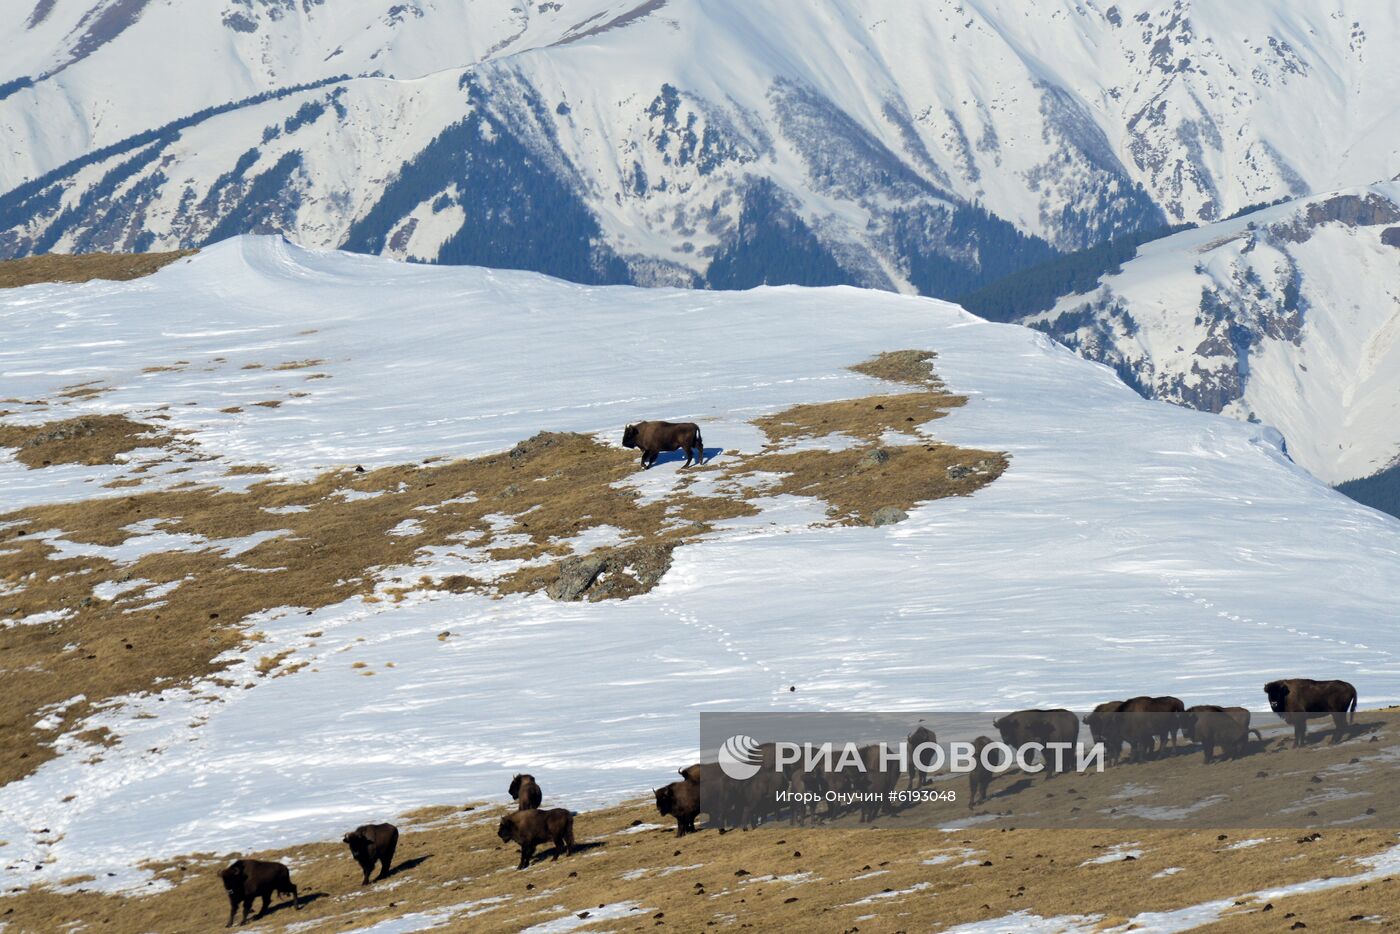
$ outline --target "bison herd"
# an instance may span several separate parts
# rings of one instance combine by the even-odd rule
[[[677,837],[696,831],[696,819],[704,812],[718,827],[753,827],[779,813],[778,801],[787,801],[789,821],[796,825],[816,816],[819,802],[826,802],[830,818],[859,807],[862,823],[875,820],[883,810],[893,811],[892,797],[902,773],[879,767],[877,746],[861,747],[862,769],[775,769],[776,746],[761,745],[762,769],[752,778],[740,782],[726,777],[717,763],[696,763],[678,770],[681,779],[654,790],[655,806],[662,816],[675,818]],[[1119,764],[1125,745],[1133,762],[1150,759],[1181,739],[1201,744],[1206,762],[1243,754],[1250,734],[1261,738],[1246,708],[1209,705],[1187,706],[1171,696],[1143,696],[1100,704],[1081,721],[1088,726],[1094,743],[1104,745],[1106,764]],[[540,845],[553,844],[553,859],[575,852],[574,814],[566,808],[541,809],[544,794],[533,775],[517,774],[507,790],[517,809],[500,818],[497,834],[502,842],[520,846],[519,869],[527,868]],[[1340,742],[1357,706],[1357,692],[1349,682],[1293,679],[1268,682],[1264,689],[1272,710],[1294,729],[1294,747],[1305,744],[1307,720],[1330,716],[1333,720],[1332,744]],[[274,894],[290,895],[294,907],[300,909],[298,890],[283,863],[240,858],[219,873],[230,903],[230,927],[241,904],[245,923],[255,900],[262,899],[259,918],[267,912]],[[1081,719],[1068,709],[1021,710],[992,721],[1002,743],[1013,750],[1030,744],[1077,743]],[[400,833],[391,823],[364,824],[342,837],[368,886],[376,865],[382,881],[390,872]],[[969,771],[969,808],[985,801],[994,772],[985,766],[980,753],[994,740],[981,735],[972,742],[977,764]],[[911,748],[937,742],[935,733],[921,722],[906,740]],[[910,768],[907,788],[923,787],[934,781],[930,771]]]
[[[561,854],[571,855],[575,846],[572,811],[562,808],[541,810],[542,792],[533,775],[517,773],[509,784],[508,793],[517,804],[517,810],[501,818],[497,834],[504,843],[517,843],[522,851],[518,868],[527,868],[538,845],[552,841],[555,847],[554,860]],[[289,868],[282,863],[245,858],[236,860],[219,873],[231,906],[227,927],[233,924],[240,904],[243,909],[241,923],[247,923],[254,900],[262,899],[258,919],[265,915],[275,894],[290,894],[294,908],[301,908],[297,887],[291,881]],[[342,838],[362,872],[362,885],[368,885],[375,867],[379,867],[378,881],[389,876],[399,837],[399,830],[390,823],[363,824]]]
[[[677,836],[695,831],[697,817],[704,812],[717,827],[747,828],[781,814],[784,803],[790,823],[806,823],[824,802],[828,819],[858,808],[862,823],[894,810],[892,796],[901,774],[877,767],[878,746],[859,748],[863,769],[776,767],[776,744],[759,746],[761,767],[755,777],[741,781],[728,778],[716,763],[694,764],[679,770],[681,780],[653,790],[658,813],[675,819]],[[1263,740],[1246,708],[1211,705],[1186,706],[1180,699],[1168,696],[1139,696],[1127,700],[1104,702],[1082,718],[1095,744],[1103,744],[1106,765],[1121,763],[1125,747],[1133,763],[1145,761],[1184,741],[1200,744],[1206,764],[1244,754],[1250,735]],[[1356,689],[1348,682],[1295,679],[1267,683],[1264,689],[1272,710],[1294,729],[1294,747],[1304,745],[1307,720],[1331,716],[1334,722],[1332,743],[1340,742],[1356,705]],[[1036,744],[1042,748],[1059,743],[1071,748],[1079,742],[1081,718],[1065,708],[1016,711],[992,721],[1003,746],[1016,750]],[[975,755],[968,776],[968,808],[984,803],[996,771],[988,767],[982,753],[995,740],[979,735],[970,745]],[[936,742],[935,732],[921,722],[906,739],[908,749]],[[915,760],[909,763],[908,789],[922,788],[934,780]],[[1046,758],[1047,779],[1063,766],[1059,758]]]

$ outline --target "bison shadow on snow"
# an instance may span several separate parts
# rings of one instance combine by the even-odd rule
[[[652,463],[653,467],[669,463],[684,463],[686,451],[681,450],[659,453],[656,460]],[[725,449],[718,447],[702,447],[703,459],[692,466],[699,466],[707,464],[723,453]]]

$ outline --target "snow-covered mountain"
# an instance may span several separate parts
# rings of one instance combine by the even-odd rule
[[[1383,51],[1400,45],[1400,10],[1380,0],[1320,0],[1316,3],[1065,0],[819,0],[631,0],[328,2],[318,0],[36,0],[0,9],[0,123],[9,139],[0,163],[0,256],[57,250],[140,249],[206,243],[240,231],[281,231],[299,242],[423,259],[536,269],[583,281],[747,286],[765,281],[846,282],[951,296],[1064,249],[1168,221],[1211,221],[1252,203],[1376,182],[1400,172],[1400,143],[1392,129],[1400,77]]]
[[[1091,359],[1108,364],[1146,395],[1278,427],[1293,459],[1332,484],[1373,474],[1400,459],[1400,184],[1390,183],[1300,199],[1146,244],[1120,271],[1102,277],[1093,292],[1063,297],[1054,308],[1026,319]]]
[[[943,710],[1086,704],[1142,692],[1261,706],[1261,684],[1283,672],[1350,678],[1369,708],[1400,701],[1400,633],[1392,624],[1400,576],[1400,524],[1335,493],[1283,456],[1274,430],[1141,398],[1106,369],[1023,327],[988,323],[941,301],[851,289],[765,288],[739,293],[585,287],[526,273],[403,265],[372,257],[307,252],[272,238],[237,238],[135,282],[38,285],[0,293],[0,380],[12,394],[10,423],[113,412],[160,422],[196,448],[172,462],[31,468],[0,456],[0,499],[10,508],[134,495],[154,488],[311,477],[330,467],[406,465],[405,486],[425,459],[501,452],[541,430],[599,432],[607,439],[638,416],[698,418],[719,469],[767,443],[750,419],[788,407],[891,391],[846,367],[881,350],[935,350],[937,373],[968,402],[922,428],[942,442],[1008,452],[1010,468],[984,489],[923,504],[892,527],[832,527],[817,501],[793,495],[764,497],[760,511],[680,548],[657,589],[625,601],[564,603],[518,594],[497,598],[427,586],[426,567],[372,569],[397,595],[354,597],[308,612],[277,610],[247,620],[260,639],[231,654],[219,677],[107,703],[55,742],[61,755],[0,790],[0,827],[7,888],[91,874],[90,887],[145,886],[144,860],[198,851],[226,853],[319,838],[420,805],[498,799],[513,769],[545,775],[551,797],[575,807],[640,795],[694,753],[698,710]],[[153,550],[202,549],[212,544],[158,531],[149,515],[98,549],[119,562]],[[674,461],[629,478],[643,501],[714,473],[677,471]],[[469,538],[421,556],[437,566],[474,551]],[[803,440],[809,449],[840,449],[840,437]],[[270,473],[231,474],[229,464],[258,465]],[[29,538],[66,533],[29,524]]]

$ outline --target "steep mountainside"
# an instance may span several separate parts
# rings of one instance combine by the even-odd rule
[[[1400,170],[1392,120],[1400,79],[1379,50],[1400,43],[1400,14],[1391,5],[1342,0],[1283,6],[1264,0],[1235,3],[966,0],[754,4],[737,0],[570,0],[533,4],[410,0],[392,5],[314,0],[176,0],[37,0],[0,11],[0,125],[22,142],[0,154],[0,254],[193,246],[241,232],[281,231],[300,242],[428,260],[531,268],[582,281],[746,287],[763,282],[845,282],[953,296],[1065,250],[1164,222],[1211,221],[1251,203],[1376,182]]]
[[[1400,187],[1393,183],[1297,200],[1146,244],[1118,272],[1103,276],[1091,291],[1062,298],[1053,309],[1026,319],[1089,358],[1112,366],[1144,395],[1275,426],[1284,434],[1290,456],[1322,479],[1335,483],[1377,473],[1400,456]]]

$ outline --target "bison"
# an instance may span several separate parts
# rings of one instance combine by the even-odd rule
[[[1331,715],[1334,723],[1332,745],[1340,742],[1347,726],[1349,712],[1353,723],[1357,702],[1357,691],[1351,683],[1340,680],[1318,681],[1310,679],[1288,679],[1269,682],[1264,687],[1271,709],[1295,729],[1295,749],[1306,742],[1306,721],[1311,718]]]
[[[343,842],[347,844],[354,858],[363,871],[362,885],[368,885],[372,870],[377,862],[380,866],[379,880],[383,880],[389,873],[398,839],[398,829],[391,824],[381,823],[362,825],[343,837]]]
[[[678,774],[684,779],[698,784],[707,781],[716,783],[724,776],[719,765],[716,761],[715,763],[696,763],[679,769]]]
[[[1218,705],[1205,704],[1188,707],[1182,721],[1183,735],[1187,740],[1192,742],[1196,741],[1195,729],[1196,715],[1205,712],[1223,712],[1227,709]],[[1244,710],[1244,708],[1230,708],[1234,710]]]
[[[709,815],[711,822],[721,828],[735,826],[740,819],[744,800],[742,784],[728,778],[723,772],[717,762],[692,764],[677,770],[684,781],[694,784],[700,795],[700,811]]]
[[[1120,721],[1116,715],[1124,701],[1109,701],[1097,705],[1092,712],[1083,717],[1083,722],[1089,727],[1093,744],[1103,744],[1105,750],[1107,765],[1115,765],[1120,761],[1123,741]]]
[[[1177,698],[1168,696],[1158,697],[1138,696],[1120,704],[1117,711],[1107,715],[1117,720],[1120,737],[1130,744],[1134,762],[1141,762],[1159,750],[1164,751],[1169,740],[1175,745],[1176,734],[1181,725],[1181,716],[1185,710],[1184,704]]]
[[[1224,707],[1206,704],[1207,705],[1194,705],[1186,710],[1182,718],[1182,731],[1185,738],[1193,742],[1197,740],[1195,729],[1196,715],[1203,712],[1227,713],[1240,722],[1245,729],[1249,729],[1252,715],[1249,710],[1243,707]]]
[[[1203,747],[1205,764],[1210,764],[1215,760],[1214,749],[1219,746],[1223,757],[1237,758],[1244,753],[1251,733],[1262,741],[1262,737],[1258,730],[1249,728],[1250,712],[1243,707],[1220,708],[1209,704],[1201,707],[1194,707],[1186,713],[1187,735],[1199,741]]]
[[[805,825],[809,818],[816,818],[819,803],[826,791],[825,773],[818,769],[809,770],[795,769],[789,776],[789,789],[794,796],[789,813],[789,822],[794,825],[801,824]]]
[[[622,443],[625,448],[642,450],[641,464],[644,469],[654,465],[660,453],[684,449],[687,458],[683,467],[690,467],[693,461],[698,464],[704,464],[704,444],[700,429],[695,423],[673,423],[662,421],[646,421],[625,426]]]
[[[775,815],[778,810],[778,795],[788,788],[788,778],[783,772],[775,769],[765,763],[758,774],[749,779],[738,782],[730,782],[725,785],[725,802],[728,806],[734,826],[749,829],[756,827],[763,821]]]
[[[1013,712],[991,723],[999,732],[1003,742],[1014,750],[1031,743],[1037,743],[1045,746],[1051,743],[1063,743],[1073,746],[1077,743],[1080,722],[1073,712],[1063,709],[1033,709]],[[1054,765],[1047,762],[1047,779],[1053,778],[1055,771]]]
[[[573,814],[565,808],[554,808],[547,810],[533,809],[517,811],[502,817],[498,829],[498,837],[504,842],[514,842],[520,845],[521,857],[517,868],[522,870],[528,867],[535,850],[541,843],[552,842],[555,848],[552,860],[557,860],[562,849],[565,855],[571,855],[574,849]]]
[[[910,760],[909,782],[908,787],[912,790],[915,786],[915,778],[917,773],[919,788],[932,782],[932,771],[923,769],[918,763],[921,759],[927,762],[928,754],[920,754],[918,750],[920,746],[934,745],[937,741],[936,734],[930,729],[922,725],[922,721],[907,737],[907,749]]]
[[[882,811],[893,814],[895,810],[893,797],[900,775],[899,769],[884,761],[884,747],[880,745],[867,745],[858,750],[864,769],[863,773],[855,773],[854,777],[870,797],[861,799],[861,823],[869,823],[877,819]]]
[[[696,831],[695,821],[701,811],[700,788],[698,783],[685,780],[681,780],[654,790],[657,811],[663,816],[673,816],[677,823],[677,838]]]
[[[972,742],[975,759],[973,767],[969,774],[969,809],[973,809],[977,803],[984,803],[987,799],[989,786],[995,774],[983,761],[984,749],[993,742],[988,736],[978,736]]]
[[[1176,715],[1164,719],[1164,724],[1167,728],[1167,734],[1173,747],[1176,746],[1178,730],[1183,726],[1183,715],[1186,709],[1183,701],[1173,696],[1158,696],[1151,699],[1159,706],[1163,712]]]
[[[240,902],[243,908],[241,923],[246,923],[254,900],[261,897],[262,904],[257,917],[261,918],[267,913],[273,894],[290,894],[295,909],[300,910],[297,887],[291,882],[288,868],[281,863],[252,859],[238,859],[219,873],[230,902],[230,914],[226,927],[232,925]]]
[[[538,809],[542,801],[542,792],[533,775],[527,774],[518,774],[513,777],[508,790],[510,797],[518,803],[518,810]]]

